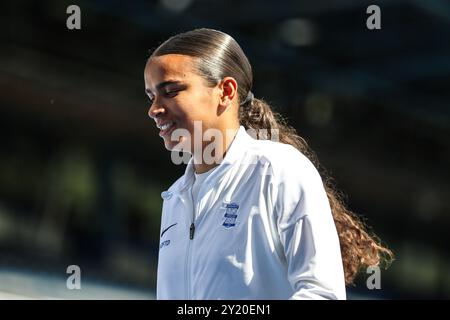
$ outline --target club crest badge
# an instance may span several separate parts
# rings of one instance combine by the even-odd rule
[[[226,228],[231,228],[235,226],[236,225],[237,211],[239,207],[240,206],[235,203],[230,203],[225,206],[226,211],[224,215],[224,221],[222,225]]]

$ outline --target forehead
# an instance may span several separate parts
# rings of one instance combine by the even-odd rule
[[[153,57],[147,62],[144,74],[145,80],[149,86],[153,86],[162,81],[169,80],[178,80],[182,81],[196,76],[193,72],[194,62],[194,58],[184,55],[174,54],[162,55],[164,56]]]

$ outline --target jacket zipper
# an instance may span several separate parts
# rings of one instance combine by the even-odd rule
[[[190,193],[191,204],[192,214],[192,219],[189,231],[189,238],[187,252],[185,271],[186,287],[186,299],[189,300],[191,299],[190,294],[190,259],[191,253],[190,255],[191,247],[191,242],[194,238],[195,230],[195,209],[194,209],[192,193]]]
[[[191,240],[193,241],[195,233],[195,220],[197,215],[198,217],[198,205],[196,206],[194,205],[193,200],[192,190],[190,188],[189,197],[190,195],[190,199],[192,214],[192,218],[189,230],[189,237],[187,253],[186,266],[185,270],[186,288],[186,294],[187,300],[191,300],[190,293],[190,258],[191,244]],[[200,187],[198,194],[199,196],[200,194],[201,188]]]
[[[195,231],[195,226],[194,222],[192,222],[190,228],[190,240],[193,240]]]

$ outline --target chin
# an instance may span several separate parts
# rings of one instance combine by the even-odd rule
[[[171,138],[165,138],[164,140],[165,148],[169,151],[178,151],[189,152],[190,154],[191,146],[189,145],[187,145],[186,140],[188,140],[183,138],[183,137],[178,141],[173,141],[169,139]]]

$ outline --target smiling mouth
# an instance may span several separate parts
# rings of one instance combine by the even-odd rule
[[[159,127],[160,129],[159,136],[162,137],[166,136],[171,130],[175,128],[176,123],[174,122],[169,122]]]

